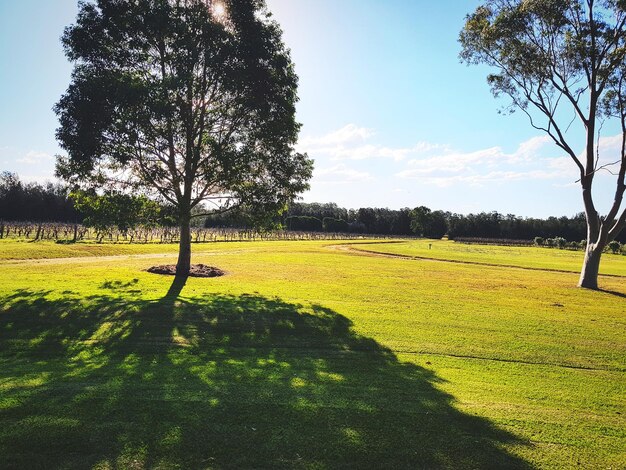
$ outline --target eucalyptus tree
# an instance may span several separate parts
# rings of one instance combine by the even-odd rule
[[[76,23],[66,28],[62,40],[65,52],[74,65],[70,86],[55,107],[60,123],[56,137],[67,154],[57,159],[57,175],[76,185],[151,196],[175,207],[180,227],[180,247],[176,274],[188,275],[191,260],[190,225],[192,210],[203,205],[215,214],[242,206],[259,215],[278,211],[307,187],[313,165],[307,156],[293,151],[300,125],[295,121],[295,104],[297,100],[297,77],[279,26],[271,17],[263,0],[98,0],[80,2]]]
[[[489,65],[497,70],[487,78],[494,94],[510,97],[510,110],[519,109],[527,114],[533,127],[546,133],[558,147],[570,157],[578,172],[587,225],[587,246],[579,282],[580,287],[596,289],[602,251],[626,225],[626,212],[623,207],[626,167],[626,0],[488,0],[468,16],[459,37],[462,47],[461,58],[468,63]],[[602,169],[616,175],[614,197],[608,212],[603,215],[597,209],[592,191],[595,177]],[[603,129],[610,129],[613,124],[606,125],[608,120],[616,124],[621,133],[619,155],[614,162],[605,162],[598,158]],[[571,127],[576,120],[580,126]],[[580,140],[582,149],[576,147]]]

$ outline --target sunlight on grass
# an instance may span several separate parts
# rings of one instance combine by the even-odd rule
[[[507,247],[457,243],[452,241],[436,240],[417,240],[383,244],[375,243],[354,245],[360,250],[379,253],[406,256],[458,261],[491,265],[514,266],[528,268],[566,271],[579,273],[582,266],[584,254],[582,251],[560,250],[555,248],[535,247]],[[605,253],[602,258],[600,270],[600,274],[626,276],[626,256]]]
[[[12,467],[256,467],[369,467],[506,468],[558,467],[621,468],[625,463],[626,330],[624,277],[602,277],[603,293],[576,289],[577,274],[490,266],[500,264],[566,269],[578,253],[533,248],[526,257],[518,248],[469,247],[441,241],[429,251],[457,260],[482,260],[483,265],[383,257],[336,249],[323,242],[258,243],[218,244],[194,251],[195,261],[226,268],[228,275],[217,279],[189,279],[180,292],[170,294],[172,279],[146,273],[145,268],[173,255],[166,246],[163,253],[125,252],[122,258],[97,258],[99,249],[80,259],[52,259],[26,264],[20,261],[3,260],[0,275],[0,452]],[[355,248],[420,256],[428,247],[416,242],[359,245]],[[621,258],[615,257],[611,270],[619,273]]]

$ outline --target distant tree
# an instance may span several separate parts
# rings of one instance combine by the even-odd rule
[[[376,233],[377,226],[377,222],[376,211],[372,208],[361,208],[357,210],[356,222],[364,226],[364,232],[369,233]]]
[[[305,216],[293,216],[286,219],[286,226],[287,230],[298,231],[312,231],[319,232],[323,231],[323,226],[321,220],[315,217]]]
[[[461,56],[467,63],[482,63],[496,68],[498,72],[487,76],[494,95],[507,95],[512,101],[510,110],[518,109],[527,114],[533,127],[546,133],[572,160],[579,172],[587,226],[587,246],[579,283],[581,287],[597,289],[597,278],[602,251],[620,232],[626,224],[626,210],[621,209],[625,188],[626,160],[626,2],[622,0],[488,0],[468,16],[460,37],[462,48]],[[620,155],[615,163],[617,179],[613,203],[605,217],[598,213],[592,195],[592,186],[596,172],[614,165],[599,165],[597,156],[603,118],[616,119],[622,132]],[[582,155],[574,148],[574,139],[567,134],[572,122],[569,110],[577,116],[585,143]]]
[[[411,228],[415,234],[422,237],[438,239],[442,238],[447,233],[448,227],[445,213],[441,211],[432,211],[427,207],[421,206],[414,209],[410,212],[411,220]]]
[[[144,196],[136,196],[108,191],[104,195],[99,195],[94,192],[77,191],[70,193],[76,208],[84,217],[83,222],[86,226],[95,228],[100,234],[111,228],[116,226],[123,234],[140,225],[155,226],[160,222],[160,208],[158,204]]]
[[[615,240],[612,240],[608,245],[608,247],[613,254],[616,254],[620,252],[621,248],[621,243]]]
[[[565,238],[561,237],[555,237],[553,240],[556,247],[557,247],[560,249],[562,249],[566,247],[567,241]]]
[[[347,222],[342,219],[338,219],[327,217],[322,219],[322,224],[324,232],[345,233],[349,232],[349,226]]]
[[[411,210],[408,208],[403,208],[397,211],[394,211],[394,216],[392,221],[391,228],[390,232],[394,234],[405,235],[409,235],[413,233],[410,226],[411,222],[411,218],[410,214]]]
[[[13,221],[52,222],[80,222],[80,216],[75,209],[72,201],[69,197],[69,190],[65,186],[48,182],[43,185],[38,183],[23,183],[17,174],[3,171],[0,175],[0,220]]]
[[[187,275],[190,269],[191,251],[190,222],[192,210],[204,202],[210,202],[213,214],[244,206],[257,213],[277,212],[306,187],[313,167],[307,156],[293,151],[300,125],[294,121],[297,79],[288,51],[283,44],[279,25],[271,20],[263,0],[98,0],[80,2],[77,23],[67,28],[62,40],[67,57],[75,64],[71,84],[55,108],[60,120],[57,138],[68,156],[58,159],[57,174],[72,183],[85,187],[103,187],[156,197],[175,207],[180,231],[180,243],[176,274]]]
[[[579,243],[576,241],[570,241],[572,242],[568,242],[566,246],[572,249],[576,250],[580,248]]]
[[[424,237],[429,225],[429,220],[431,209],[425,206],[419,206],[412,210],[410,214],[411,219],[411,223],[410,225],[412,230],[417,236]]]
[[[355,221],[348,223],[349,232],[352,233],[357,233],[361,234],[366,232],[366,228],[365,227],[362,223]]]
[[[446,214],[442,211],[438,210],[431,213],[431,217],[430,228],[426,234],[428,238],[440,239],[446,234],[448,230]]]
[[[2,172],[0,175],[0,219],[5,220],[22,220],[18,217],[19,213],[24,211],[24,189],[17,174],[9,172]]]

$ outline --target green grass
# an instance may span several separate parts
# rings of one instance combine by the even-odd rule
[[[384,244],[373,244],[358,246],[359,249],[373,252],[412,257],[485,264],[492,264],[502,266],[514,266],[534,269],[566,271],[579,273],[582,266],[584,253],[580,251],[530,246],[512,247],[456,243],[452,241],[420,239],[409,241],[394,241]],[[602,258],[600,272],[607,275],[613,275],[626,276],[626,255],[605,253]]]
[[[223,267],[229,275],[212,279],[190,279],[184,284],[143,271],[149,266],[175,261],[176,246],[74,245],[72,255],[53,243],[29,244],[5,240],[0,247],[0,313],[0,468],[624,468],[626,464],[626,277],[601,277],[602,293],[575,289],[578,274],[376,256],[329,247],[330,242],[256,242],[194,245],[194,261]],[[572,261],[557,250],[530,251],[529,259],[522,259],[517,248],[483,247],[477,258],[484,263],[566,269]],[[401,244],[367,244],[356,248],[419,256],[419,241]],[[463,245],[440,242],[430,250],[460,261],[473,261]],[[54,257],[35,261],[10,260],[12,252],[23,258]],[[621,258],[615,257],[614,274],[619,274]]]
[[[114,243],[96,243],[95,241],[72,243],[37,242],[32,240],[0,239],[0,260],[42,259],[55,258],[80,257],[130,255],[165,253],[175,253],[178,245],[172,244],[148,243],[144,244]],[[207,244],[198,246],[209,246]]]

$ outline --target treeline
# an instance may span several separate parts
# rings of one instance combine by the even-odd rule
[[[447,231],[450,238],[461,237],[471,237],[517,239],[531,240],[535,237],[549,238],[560,237],[570,240],[580,240],[586,238],[586,224],[584,212],[571,217],[550,217],[546,219],[532,218],[524,218],[509,214],[505,215],[495,212],[463,215],[446,213]]]
[[[510,214],[504,215],[497,212],[486,212],[465,215],[438,210],[433,211],[425,206],[395,210],[384,208],[345,209],[334,203],[307,203],[293,202],[283,214],[271,220],[264,220],[265,228],[276,230],[285,229],[290,231],[358,234],[390,236],[419,236],[429,238],[440,238],[446,235],[451,239],[464,238],[519,240],[532,240],[536,237],[547,239],[559,237],[569,241],[578,241],[586,239],[586,224],[583,212],[572,217],[524,218]],[[97,225],[116,225],[121,230],[136,226],[169,226],[175,223],[175,216],[169,207],[138,197],[132,198],[116,195],[71,197],[68,188],[57,184],[22,183],[14,173],[0,173],[0,220],[13,221],[80,223],[93,227]],[[195,225],[211,228],[236,228],[241,229],[258,228],[259,220],[251,215],[241,210],[228,213],[195,219]],[[626,231],[616,239],[622,243],[626,243]]]
[[[497,212],[485,212],[465,215],[439,210],[434,211],[424,206],[396,210],[375,208],[345,209],[334,203],[293,203],[276,223],[288,230],[320,232],[333,232],[409,236],[418,236],[437,239],[447,235],[451,239],[463,238],[511,240],[526,240],[530,245],[536,236],[546,239],[560,237],[570,241],[579,241],[586,238],[586,225],[584,213],[579,213],[572,217],[524,218],[509,214],[505,215]],[[240,213],[233,213],[208,218],[205,227],[245,227],[247,223],[245,215]],[[626,242],[626,233],[623,233],[619,241]]]
[[[580,241],[586,238],[586,224],[584,212],[571,217],[526,218],[509,214],[505,215],[497,212],[485,212],[467,215],[438,210],[434,211],[424,206],[417,207],[413,209],[405,208],[397,210],[373,208],[363,208],[356,210],[342,208],[333,203],[323,204],[294,203],[284,215],[283,222],[286,229],[303,230],[331,231],[335,228],[344,228],[349,233],[420,236],[437,239],[447,235],[450,239],[467,238],[517,240],[533,241],[536,236],[546,239],[560,237],[570,241]],[[622,243],[626,243],[626,232],[622,232],[617,240]]]
[[[584,213],[577,214],[572,217],[525,218],[509,214],[505,215],[497,212],[485,212],[465,215],[439,210],[433,211],[425,206],[397,210],[373,208],[363,208],[356,210],[342,208],[333,203],[323,204],[293,203],[283,217],[284,228],[298,230],[331,231],[342,228],[352,233],[418,236],[437,239],[447,235],[450,239],[467,238],[517,240],[526,240],[530,242],[537,236],[546,239],[560,237],[570,241],[579,241],[586,238],[586,223]],[[626,244],[626,233],[623,232],[617,240]]]
[[[69,197],[69,190],[63,185],[48,183],[44,185],[36,183],[22,183],[16,174],[3,171],[0,175],[0,220],[11,221],[55,222],[74,223],[82,223],[82,217],[76,209],[73,202]]]
[[[137,243],[141,244],[152,243],[176,243],[180,241],[180,228],[176,226],[172,227],[162,226],[148,226],[140,225],[132,227],[121,228],[116,225],[89,227],[85,225],[76,224],[41,222],[9,222],[0,220],[0,239],[9,238],[16,238],[34,241],[43,240],[50,240],[59,243],[73,243],[78,241],[91,240],[98,242],[129,243]],[[193,226],[191,230],[191,243],[250,241],[287,241],[364,239],[364,235],[340,233],[304,232],[281,230],[222,228],[206,228]],[[388,238],[383,236],[373,236],[368,235],[367,239],[376,238],[383,239]]]
[[[361,234],[396,235],[410,236],[414,234],[411,229],[410,208],[395,210],[383,208],[361,208],[357,210],[343,208],[334,203],[303,203],[293,202],[283,214],[274,221],[274,225],[283,227],[288,230],[296,231],[333,232]],[[205,223],[205,227],[235,227],[246,226],[250,218],[243,213],[236,212],[208,217]]]
[[[293,203],[283,216],[283,225],[289,230],[303,230],[303,226],[312,227],[318,231],[344,231],[348,233],[391,235],[413,235],[411,228],[411,210],[407,208],[396,210],[384,208],[373,208],[347,209],[339,207],[334,203],[321,204],[317,203]]]
[[[3,172],[0,175],[0,221],[13,222],[31,222],[77,224],[98,228],[115,227],[123,231],[140,226],[159,226],[168,227],[176,225],[176,217],[172,207],[152,201],[141,195],[135,196],[109,192],[98,195],[93,192],[78,191],[72,192],[68,186],[48,182],[44,184],[22,182],[15,173]]]
[[[509,214],[505,215],[495,212],[464,215],[445,213],[448,236],[453,239],[465,237],[517,240],[533,240],[538,237],[546,240],[559,238],[571,242],[579,242],[587,238],[585,214],[580,212],[572,217],[549,217],[545,219],[535,218],[524,218]],[[616,240],[621,243],[626,243],[626,232],[622,232]]]

